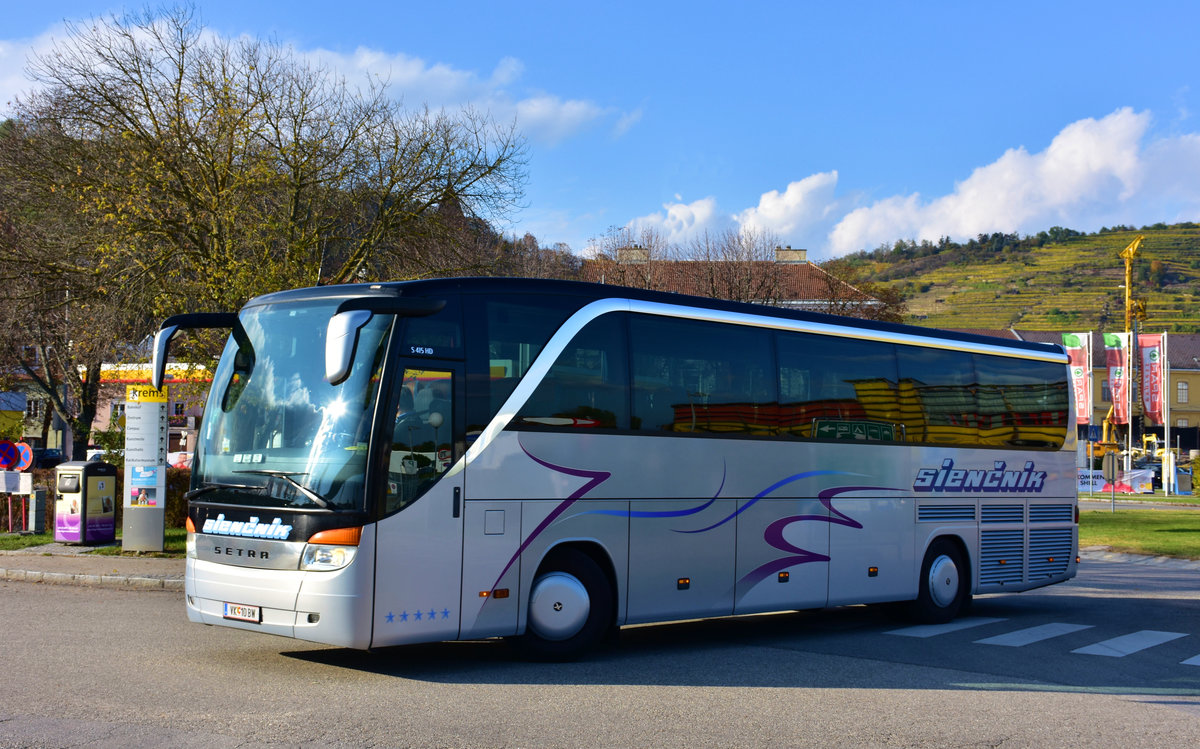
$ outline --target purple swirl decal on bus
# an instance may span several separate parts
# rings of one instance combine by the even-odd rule
[[[828,555],[810,551],[793,545],[784,538],[785,529],[793,523],[802,522],[822,522],[844,526],[856,529],[863,529],[862,524],[832,506],[832,499],[840,494],[857,491],[900,491],[889,487],[852,486],[827,489],[819,493],[819,500],[830,515],[799,515],[780,518],[769,525],[764,533],[764,540],[771,546],[790,555],[769,562],[748,573],[739,580],[737,587],[748,586],[752,587],[763,580],[791,566],[808,563],[831,561]]]
[[[496,588],[503,577],[533,540],[535,539],[567,509],[579,499],[612,476],[611,472],[569,468],[553,464],[539,458],[528,451],[522,444],[521,449],[532,460],[546,468],[571,476],[590,479],[588,482],[575,491],[565,500],[552,510],[550,514],[544,519],[522,543],[503,569],[493,584],[492,589]]]
[[[778,572],[795,565],[830,561],[829,555],[804,549],[788,542],[784,536],[787,527],[797,522],[821,522],[862,529],[862,524],[834,507],[831,500],[843,493],[864,491],[902,491],[891,487],[859,486],[828,487],[817,494],[821,505],[828,511],[827,515],[797,515],[784,517],[770,523],[764,532],[764,540],[771,546],[787,555],[760,566],[740,579],[737,587],[752,586]],[[532,542],[537,538],[574,503],[611,477],[611,472],[561,466],[537,457],[521,444],[522,451],[537,464],[556,472],[589,480],[554,508],[525,539],[501,571],[492,587],[497,587],[502,579]],[[830,470],[815,470],[798,473],[773,483],[720,521],[702,528],[689,530],[671,529],[676,532],[689,534],[706,532],[724,525],[761,500],[785,486],[804,479],[835,475],[853,475],[846,472]],[[723,465],[722,479],[716,493],[712,498],[695,507],[666,511],[598,510],[581,513],[633,518],[677,518],[698,514],[716,502],[724,488],[727,476],[727,466]]]

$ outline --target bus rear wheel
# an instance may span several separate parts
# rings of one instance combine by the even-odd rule
[[[614,621],[613,593],[608,578],[593,559],[579,550],[568,548],[554,551],[543,564],[533,583],[530,596],[526,632],[516,643],[526,657],[539,660],[571,660],[600,644]]]
[[[939,538],[930,545],[923,560],[919,582],[920,586],[918,598],[910,604],[910,614],[916,621],[933,624],[949,622],[965,609],[970,599],[970,576],[962,553],[958,545],[948,539]]]

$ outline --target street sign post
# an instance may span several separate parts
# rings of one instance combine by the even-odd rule
[[[1118,457],[1116,453],[1111,451],[1105,453],[1102,459],[1102,476],[1110,484],[1110,489],[1111,511],[1115,513],[1115,486],[1118,476]]]
[[[167,389],[157,390],[147,385],[131,385],[127,387],[125,443],[125,461],[122,536],[122,548],[128,551],[162,551],[164,547],[168,418],[167,412],[168,398]]]

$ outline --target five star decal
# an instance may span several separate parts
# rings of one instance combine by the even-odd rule
[[[385,620],[389,625],[397,622],[404,623],[424,621],[433,621],[438,619],[445,620],[450,619],[451,611],[444,607],[440,612],[432,608],[428,610],[419,609],[411,613],[406,609],[397,614],[391,610],[384,616]]]

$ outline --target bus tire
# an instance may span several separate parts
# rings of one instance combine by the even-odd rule
[[[603,570],[590,556],[576,549],[565,548],[553,551],[541,566],[531,588],[526,631],[517,641],[518,648],[525,657],[537,660],[562,661],[574,659],[601,643],[613,625],[615,615],[612,587]]]
[[[909,609],[911,618],[921,623],[936,624],[949,622],[965,610],[970,600],[970,576],[963,553],[957,544],[946,538],[938,538],[930,545],[924,557],[919,580],[920,589],[917,599],[911,602]]]

